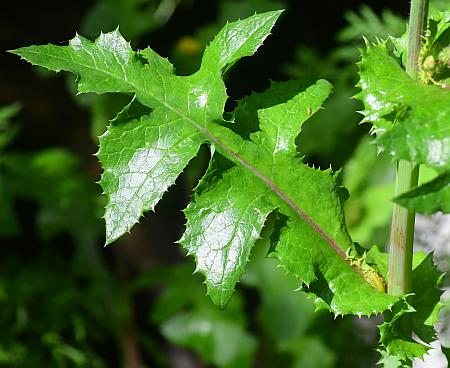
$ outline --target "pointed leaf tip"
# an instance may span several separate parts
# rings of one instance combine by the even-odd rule
[[[206,49],[203,57],[201,69],[206,69],[220,71],[229,69],[237,60],[243,57],[253,55],[262,44],[265,38],[269,35],[272,28],[283,10],[278,10],[254,15],[243,20],[227,23]]]

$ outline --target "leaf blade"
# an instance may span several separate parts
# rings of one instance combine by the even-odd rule
[[[281,14],[284,10],[277,10],[254,15],[243,20],[226,24],[206,49],[203,57],[201,69],[208,68],[212,65],[214,69],[227,70],[238,60],[243,57],[253,55],[266,38],[270,33],[270,31]]]
[[[414,209],[419,212],[428,215],[441,210],[444,213],[450,213],[450,172],[445,172],[433,180],[395,198],[394,201],[405,207]]]
[[[125,124],[110,126],[105,134],[100,137],[100,149],[98,155],[104,170],[100,183],[108,198],[108,203],[105,210],[106,234],[106,244],[110,244],[129,230],[139,219],[145,211],[152,210],[189,162],[197,153],[203,140],[200,134],[189,123],[180,121],[177,116],[170,115],[166,112],[162,115],[157,112],[135,119],[130,120]]]
[[[99,156],[105,170],[101,183],[109,199],[106,210],[107,242],[112,241],[130,229],[144,211],[152,209],[204,142],[211,144],[217,152],[235,164],[234,171],[222,175],[219,190],[211,195],[220,203],[231,203],[231,209],[237,211],[229,225],[221,223],[227,210],[225,206],[213,216],[218,222],[206,239],[204,226],[189,246],[199,260],[204,253],[213,266],[200,267],[210,281],[208,293],[216,293],[216,302],[221,306],[226,304],[248,258],[249,253],[269,212],[275,208],[290,219],[291,228],[302,230],[297,233],[304,249],[320,249],[296,261],[312,265],[307,271],[293,269],[300,282],[309,284],[322,275],[331,287],[341,273],[352,279],[366,291],[357,295],[360,299],[369,299],[375,295],[381,300],[375,309],[368,309],[366,304],[355,302],[346,305],[340,293],[351,293],[355,283],[337,289],[337,295],[330,300],[329,309],[336,313],[378,313],[392,305],[393,297],[374,291],[356,272],[346,258],[345,251],[353,244],[346,228],[342,204],[346,196],[345,190],[339,186],[339,173],[317,170],[306,166],[298,156],[294,141],[305,121],[320,108],[331,91],[331,85],[322,79],[300,93],[291,93],[292,98],[285,103],[270,104],[256,112],[260,130],[249,133],[248,140],[228,128],[222,117],[227,96],[221,74],[238,59],[254,52],[268,34],[280,12],[270,12],[229,24],[207,51],[200,70],[189,77],[174,76],[170,63],[149,49],[134,53],[117,30],[99,37],[94,43],[78,37],[74,45],[59,47],[42,46],[40,56],[36,59],[35,48],[20,49],[17,53],[26,57],[26,51],[32,50],[31,62],[59,70],[62,57],[66,57],[67,70],[80,74],[79,88],[81,92],[118,92],[135,94],[135,100],[151,109],[150,113],[130,108],[118,116],[101,140]],[[225,237],[226,252],[222,252],[224,247],[214,248],[214,237],[221,228],[236,234],[241,231],[243,236]],[[195,219],[197,212],[210,210],[214,205],[201,193],[196,197],[201,206],[191,208],[190,218]],[[303,249],[290,241],[288,249],[299,253]],[[235,38],[236,29],[242,34],[237,45]],[[250,219],[243,224],[238,219],[244,215]],[[284,250],[281,242],[276,252],[282,255]],[[255,32],[255,19],[263,25]],[[229,247],[235,238],[239,240],[237,247]],[[53,52],[57,56],[46,61],[49,52]],[[237,261],[227,262],[230,252]],[[235,191],[233,196],[226,197],[227,190]],[[83,63],[73,63],[75,57],[81,58]],[[226,177],[234,180],[234,185],[227,184]],[[201,242],[206,242],[209,246],[201,248]],[[220,278],[218,283],[213,282],[218,274]],[[195,220],[201,225],[203,217]],[[214,263],[215,256],[220,262]],[[81,41],[82,47],[76,48]]]
[[[450,93],[446,90],[437,86],[426,85],[414,81],[402,70],[400,66],[388,53],[386,43],[379,43],[372,45],[368,43],[359,66],[360,79],[359,84],[362,90],[356,97],[364,103],[365,108],[363,121],[374,124],[373,131],[377,133],[377,145],[388,152],[396,159],[404,159],[419,164],[425,164],[438,170],[448,169],[450,165]]]
[[[275,206],[266,198],[271,196],[270,190],[260,183],[254,183],[252,176],[244,172],[240,168],[234,167],[222,175],[219,182],[196,197],[185,211],[187,221],[186,230],[180,242],[185,249],[196,258],[197,270],[205,275],[208,293],[215,304],[222,308],[226,306],[232,295],[235,286],[244,272],[254,243],[259,237],[267,217]]]

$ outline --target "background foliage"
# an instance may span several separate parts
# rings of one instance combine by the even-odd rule
[[[126,102],[117,96],[85,95],[76,99],[74,78],[50,75],[44,70],[36,71],[3,53],[1,57],[0,117],[0,332],[0,366],[11,367],[31,366],[84,367],[193,366],[243,367],[247,366],[332,367],[366,367],[375,363],[376,328],[372,321],[352,318],[336,319],[326,312],[313,313],[314,307],[301,292],[293,292],[297,285],[269,260],[262,262],[270,241],[263,235],[252,253],[249,267],[230,305],[223,311],[217,310],[206,296],[201,280],[192,276],[193,260],[185,258],[173,241],[180,239],[185,218],[180,214],[209,159],[206,150],[195,158],[158,206],[158,214],[148,214],[137,228],[115,245],[103,249],[103,223],[100,217],[104,204],[97,181],[100,173],[95,156],[97,137]],[[270,81],[296,77],[310,82],[323,77],[334,85],[334,93],[323,109],[308,122],[296,142],[308,163],[337,169],[344,165],[344,183],[354,195],[346,204],[352,238],[362,243],[387,244],[389,207],[380,208],[392,195],[393,171],[388,158],[375,156],[375,147],[362,137],[370,127],[358,124],[362,107],[352,96],[356,93],[358,47],[362,46],[362,33],[370,40],[388,34],[398,36],[403,32],[408,2],[389,2],[390,10],[381,2],[331,2],[327,9],[301,6],[299,2],[257,0],[204,2],[200,1],[99,0],[49,8],[41,7],[24,15],[19,8],[0,21],[2,51],[27,44],[58,43],[72,38],[75,30],[92,39],[101,31],[111,31],[118,23],[123,36],[142,49],[148,44],[162,55],[171,56],[178,74],[187,75],[198,67],[204,47],[227,20],[242,18],[254,13],[285,7],[287,11],[271,37],[254,58],[243,60],[227,78],[228,93],[235,99],[266,88]],[[450,263],[445,252],[440,261],[444,271]],[[423,181],[431,179],[425,171]],[[352,355],[345,353],[352,345]]]

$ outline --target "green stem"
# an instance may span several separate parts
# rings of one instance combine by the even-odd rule
[[[412,0],[411,4],[409,22],[409,26],[407,50],[407,54],[406,71],[412,78],[416,80],[418,79],[419,63],[419,56],[422,45],[422,39],[427,17],[428,7],[428,0]]]
[[[412,263],[414,232],[415,212],[407,209],[395,203],[394,207],[391,228],[388,283],[388,293],[395,295],[404,295],[412,290]],[[423,30],[427,15],[428,0],[412,0],[409,23],[406,71],[413,79],[417,80],[419,68],[419,55],[421,47]],[[395,197],[414,188],[417,184],[418,180],[419,167],[405,160],[400,160],[397,164],[395,191]]]
[[[415,212],[396,204],[394,206],[391,229],[389,263],[388,282],[388,293],[395,295],[404,295],[412,290],[412,259],[414,234]],[[414,167],[410,162],[401,159],[397,164],[397,172],[395,190],[395,197],[414,188],[417,184],[419,169],[418,165]]]

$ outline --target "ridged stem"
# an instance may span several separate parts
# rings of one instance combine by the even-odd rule
[[[396,204],[394,206],[391,228],[388,281],[388,293],[395,295],[404,295],[412,290],[412,263],[414,232],[415,212]],[[413,79],[418,80],[419,64],[419,55],[421,47],[423,31],[427,16],[428,0],[412,0],[409,22],[406,71]],[[399,160],[397,164],[395,191],[395,197],[416,187],[418,181],[419,167],[405,160]]]
[[[414,234],[415,216],[414,211],[395,204],[394,207],[391,227],[388,280],[388,293],[395,295],[404,295],[412,290],[412,261]],[[413,165],[409,162],[405,160],[400,160],[397,165],[395,192],[395,197],[414,188],[417,184],[419,167]]]

